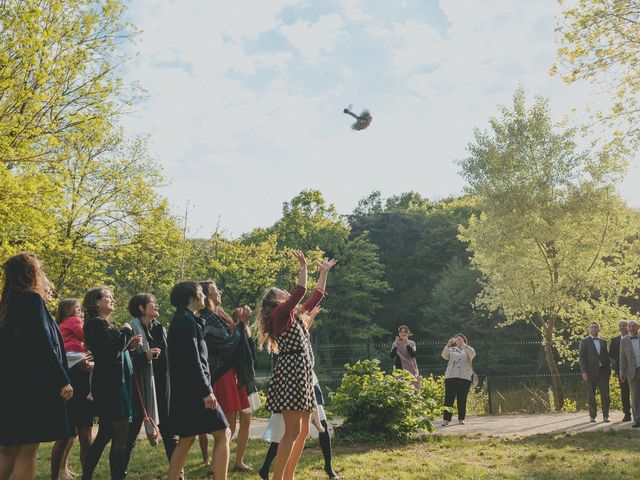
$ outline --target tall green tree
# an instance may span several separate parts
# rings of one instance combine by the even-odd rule
[[[640,0],[580,0],[576,2],[567,2],[558,27],[561,44],[558,51],[560,65],[553,65],[552,73],[561,73],[566,82],[571,83],[581,80],[585,80],[601,87],[602,91],[610,95],[610,103],[606,111],[596,110],[594,120],[613,129],[614,137],[608,137],[614,146],[626,145],[636,150],[640,142]]]
[[[537,98],[530,108],[526,105],[524,92],[520,89],[514,95],[512,108],[502,107],[500,118],[492,118],[490,132],[475,130],[475,141],[468,146],[469,155],[459,163],[470,190],[477,197],[482,214],[472,216],[468,227],[461,229],[461,238],[468,243],[473,266],[483,274],[483,290],[478,298],[478,305],[492,311],[504,312],[506,324],[521,321],[528,322],[538,330],[545,347],[545,357],[551,376],[556,409],[562,408],[564,396],[557,365],[557,353],[566,354],[566,350],[554,351],[554,345],[560,324],[565,331],[582,332],[590,320],[614,321],[629,314],[627,309],[619,305],[621,291],[635,286],[620,284],[617,268],[608,258],[621,258],[619,253],[628,249],[627,237],[639,225],[615,193],[618,172],[606,156],[578,150],[575,143],[575,130],[554,128],[546,99]]]
[[[121,79],[117,73],[122,57],[117,43],[132,35],[132,29],[121,20],[123,6],[119,0],[13,0],[0,2],[0,121],[0,162],[57,161],[56,150],[66,142],[67,136],[87,127],[91,130],[110,125],[113,117],[122,111],[132,97],[133,92]]]

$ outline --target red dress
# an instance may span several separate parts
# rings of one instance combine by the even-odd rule
[[[225,414],[238,412],[250,407],[245,387],[239,387],[237,383],[237,376],[234,368],[230,368],[213,384],[214,395]],[[229,330],[233,332],[233,327],[228,325]]]

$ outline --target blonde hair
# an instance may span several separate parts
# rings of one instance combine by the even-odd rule
[[[280,303],[277,299],[277,294],[279,290],[275,287],[269,287],[264,293],[258,305],[258,311],[255,324],[255,328],[257,332],[257,343],[260,350],[266,349],[268,353],[278,353],[279,351],[277,343],[272,333],[272,321],[271,316],[272,312]]]

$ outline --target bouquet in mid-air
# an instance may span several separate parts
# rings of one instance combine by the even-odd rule
[[[368,110],[364,109],[359,115],[357,115],[351,111],[354,105],[350,105],[342,111],[356,119],[356,122],[352,124],[352,129],[358,131],[366,129],[371,123],[373,118]]]

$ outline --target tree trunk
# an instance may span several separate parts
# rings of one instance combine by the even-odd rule
[[[342,112],[351,116],[357,120],[359,119],[359,116],[355,114],[349,110],[345,108]]]
[[[564,401],[564,393],[562,384],[553,351],[553,334],[555,326],[555,316],[547,321],[544,327],[544,335],[545,357],[550,374],[554,399],[554,407],[556,411],[561,411]]]

